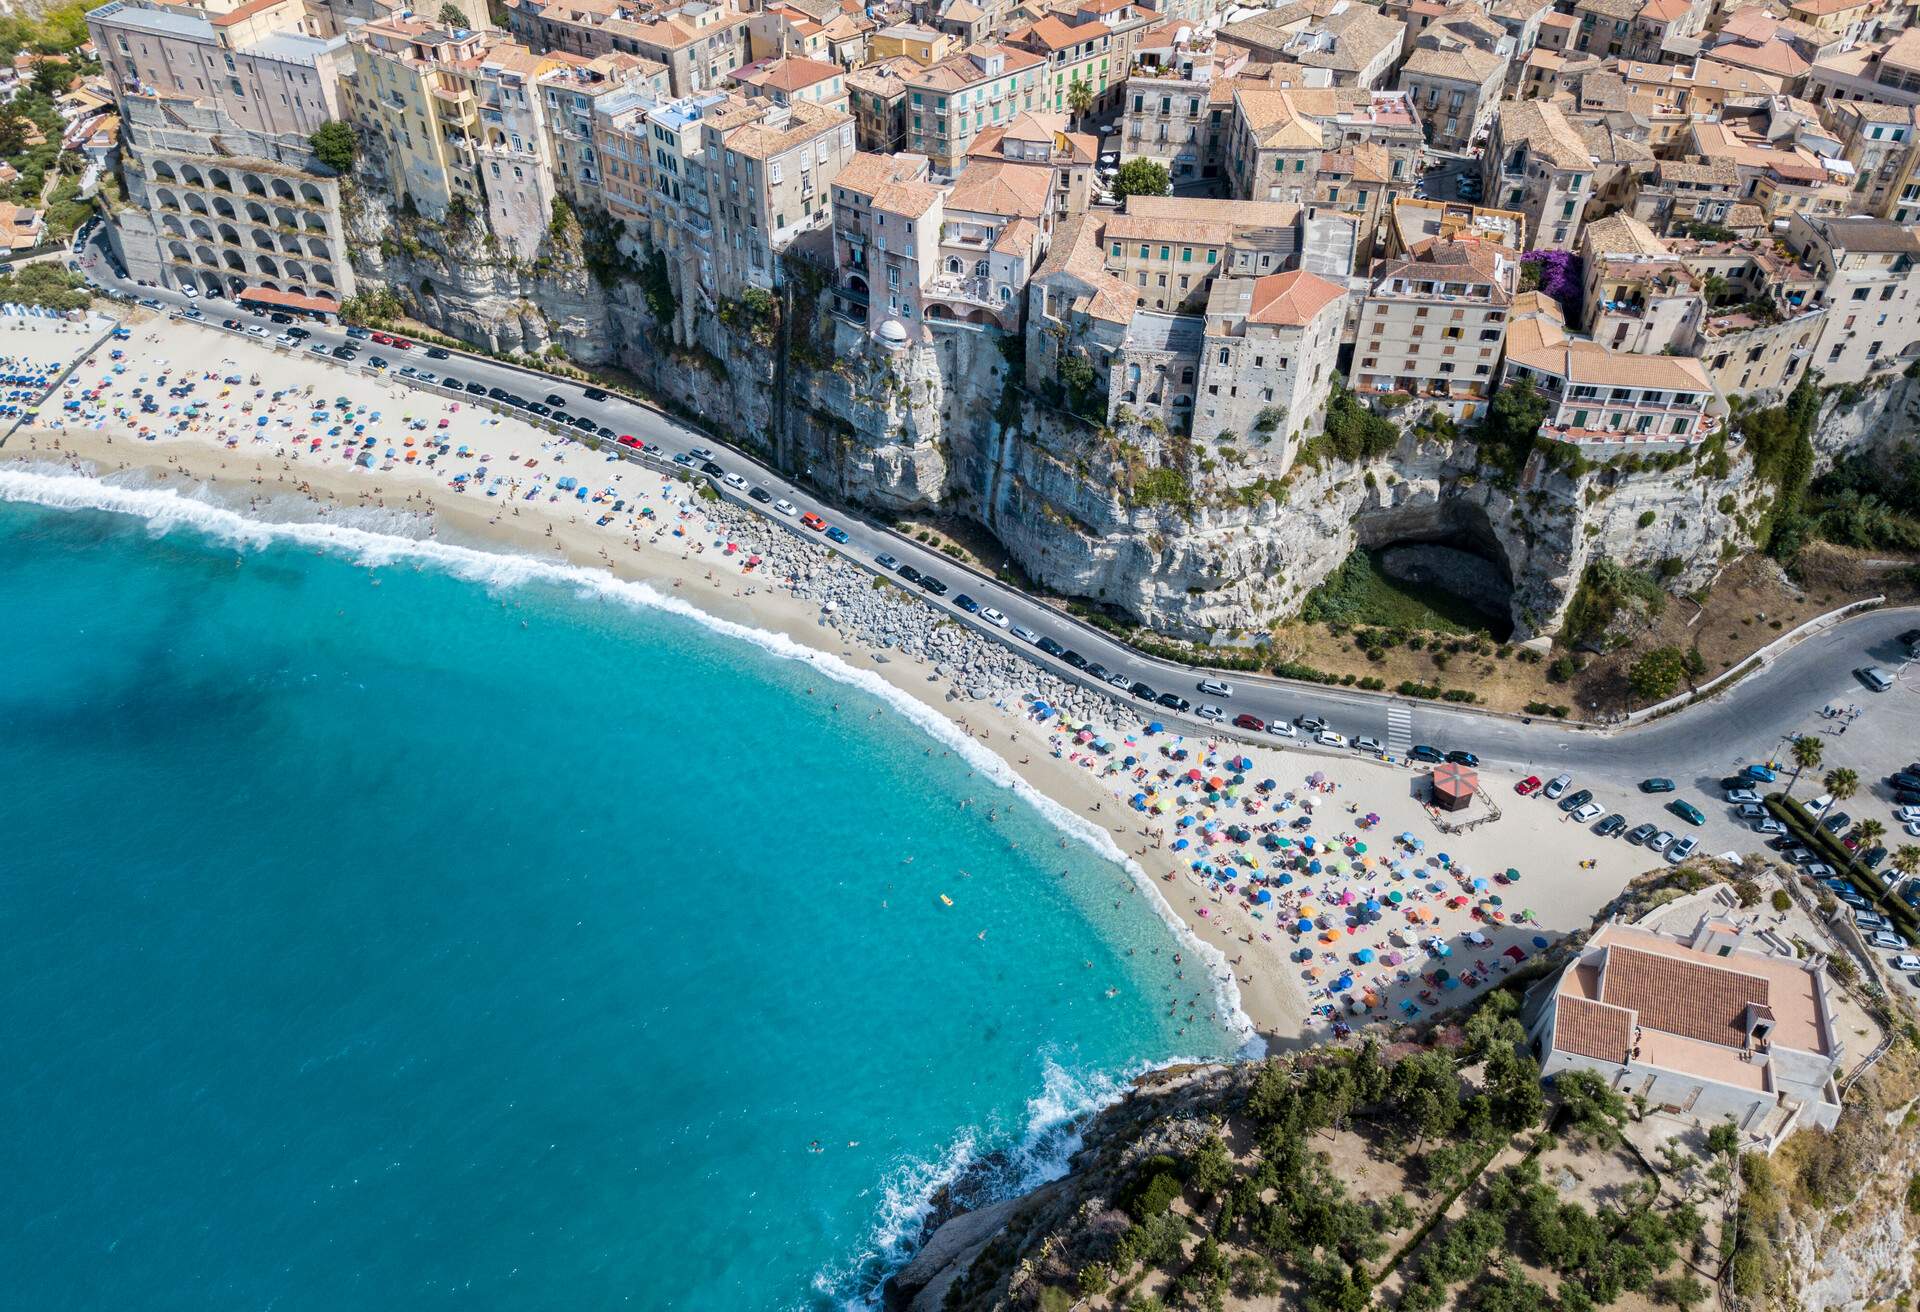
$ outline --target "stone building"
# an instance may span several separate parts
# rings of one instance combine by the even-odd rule
[[[1558,304],[1538,292],[1517,296],[1507,335],[1503,386],[1527,379],[1550,404],[1539,433],[1607,456],[1625,451],[1668,451],[1685,449],[1711,436],[1725,410],[1701,361],[1692,357],[1612,351],[1591,339],[1567,333]]]
[[[1496,205],[1524,213],[1536,245],[1571,250],[1576,243],[1586,204],[1593,191],[1594,164],[1586,142],[1558,105],[1548,102],[1506,101],[1494,119],[1482,166],[1486,197]]]
[[[1824,281],[1823,303],[1829,308],[1813,359],[1828,384],[1860,381],[1874,373],[1901,367],[1920,354],[1920,239],[1912,229],[1867,215],[1815,220],[1799,214],[1791,218],[1785,239],[1801,267]]]
[[[1519,275],[1516,253],[1491,239],[1452,235],[1419,243],[1406,254],[1385,260],[1375,267],[1361,311],[1352,372],[1355,392],[1376,398],[1399,392],[1433,402],[1458,421],[1469,421],[1481,414],[1492,391]]]
[[[1255,278],[1217,278],[1207,301],[1199,387],[1195,400],[1194,433],[1198,438],[1222,440],[1231,433],[1249,444],[1284,443],[1280,466],[1289,468],[1298,437],[1320,430],[1330,393],[1345,312],[1346,288],[1302,269]]]

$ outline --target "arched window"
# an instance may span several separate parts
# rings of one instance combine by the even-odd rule
[[[224,197],[215,196],[212,207],[215,214],[228,218],[237,218],[237,213],[232,203]]]
[[[1182,370],[1181,382],[1188,385],[1192,384],[1194,380],[1194,371],[1191,367],[1187,367]]]
[[[1138,364],[1133,364],[1128,367],[1127,376],[1129,384],[1137,386],[1141,380],[1142,372]]]
[[[1229,362],[1229,348],[1223,347],[1219,349],[1217,356],[1217,363],[1221,365],[1227,365]]]
[[[945,267],[946,271],[951,274],[960,274],[963,268],[962,261],[956,257],[948,257]]]
[[[975,262],[974,269],[975,276],[983,277],[988,276],[990,267],[987,259],[980,259]]]

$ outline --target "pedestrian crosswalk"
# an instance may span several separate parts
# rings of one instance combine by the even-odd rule
[[[1390,705],[1387,712],[1387,750],[1391,755],[1404,757],[1413,743],[1411,709],[1400,705]]]

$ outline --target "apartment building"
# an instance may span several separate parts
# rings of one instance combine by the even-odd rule
[[[1126,212],[1106,217],[1106,270],[1133,290],[1137,308],[1196,315],[1204,309],[1211,279],[1224,272],[1249,277],[1284,271],[1297,264],[1301,246],[1299,226],[1301,206],[1287,203],[1135,196],[1127,197]]]
[[[496,30],[447,29],[402,18],[363,23],[348,38],[355,65],[343,91],[364,147],[378,147],[398,201],[434,221],[454,223],[473,217],[519,259],[535,256],[552,220],[553,171],[537,80],[566,60],[536,55]]]
[[[1387,255],[1401,256],[1434,239],[1470,238],[1505,247],[1515,258],[1527,249],[1525,216],[1515,211],[1423,198],[1397,197],[1391,208],[1386,229]]]
[[[1323,424],[1345,315],[1346,287],[1298,268],[1257,278],[1224,277],[1216,279],[1207,299],[1197,392],[1194,399],[1193,433],[1198,439],[1284,445],[1280,463],[1290,467],[1298,435],[1318,431]]]
[[[855,119],[857,140],[862,150],[890,154],[905,150],[907,142],[907,78],[923,66],[908,56],[890,56],[869,63],[849,73],[846,80],[850,109]]]
[[[1120,59],[1112,31],[1097,18],[1071,24],[1056,16],[1050,15],[1015,30],[1007,38],[1006,45],[1040,57],[1046,62],[1042,83],[1042,107],[1053,112],[1065,113],[1073,110],[1076,84],[1084,88],[1094,106],[1105,100],[1108,89],[1125,78],[1125,61]]]
[[[1004,44],[981,44],[924,68],[907,78],[907,144],[910,151],[927,157],[935,173],[948,178],[959,172],[974,137],[992,126],[1003,124],[1022,113],[1045,108],[1047,63],[1042,56]]]
[[[875,30],[869,42],[869,56],[874,59],[887,59],[906,56],[920,66],[929,65],[947,57],[961,44],[953,35],[937,28],[909,23],[897,23]]]
[[[1299,85],[1368,89],[1384,84],[1402,50],[1407,24],[1362,0],[1331,0],[1331,4],[1293,4],[1221,29],[1222,38],[1248,49],[1256,61],[1277,65],[1276,77],[1292,72]]]
[[[1485,196],[1503,208],[1523,212],[1534,241],[1541,246],[1571,250],[1577,242],[1580,224],[1593,190],[1593,160],[1583,136],[1568,121],[1560,107],[1550,102],[1506,101],[1494,119],[1483,162]]]
[[[1732,207],[1740,202],[1745,190],[1737,169],[1727,160],[1686,159],[1657,161],[1637,174],[1637,185],[1631,204],[1631,214],[1659,232],[1670,233],[1689,223],[1725,225]]]
[[[840,65],[806,57],[784,56],[755,62],[732,71],[731,81],[750,99],[764,99],[777,106],[790,106],[801,103],[813,104],[844,113],[849,111],[848,73]]]
[[[1504,386],[1526,379],[1550,402],[1540,435],[1606,452],[1637,449],[1671,450],[1693,445],[1711,435],[1723,410],[1701,360],[1690,357],[1616,351],[1567,331],[1557,302],[1537,292],[1517,297],[1507,335]]]
[[[1254,82],[1241,82],[1232,87],[1232,117],[1227,139],[1227,166],[1233,194],[1249,200],[1286,201],[1299,204],[1311,201],[1325,142],[1319,122],[1297,103],[1293,92]]]
[[[1862,101],[1834,101],[1826,105],[1827,119],[1841,140],[1840,155],[1856,170],[1851,205],[1855,210],[1882,217],[1891,217],[1903,188],[1907,185],[1920,135],[1915,132],[1920,120],[1913,106],[1891,106]]]
[[[1763,394],[1777,399],[1789,390],[1812,359],[1827,311],[1821,300],[1824,284],[1816,274],[1801,268],[1771,240],[1710,243],[1678,238],[1667,243],[1699,278],[1718,277],[1728,285],[1728,305],[1708,308],[1690,353],[1698,356],[1721,394]]]
[[[598,206],[622,225],[626,233],[650,242],[652,238],[652,208],[649,176],[651,148],[647,114],[668,98],[636,87],[622,87],[592,100],[591,138],[600,182]]]
[[[339,178],[313,158],[308,137],[317,126],[341,115],[337,72],[345,60],[344,39],[308,35],[302,5],[151,5],[116,0],[87,14],[88,27],[121,118],[120,147],[129,206],[115,224],[122,258],[133,276],[232,295],[257,287],[331,306],[354,290],[340,207]]]
[[[723,298],[737,297],[747,286],[769,289],[781,282],[776,261],[800,233],[828,226],[831,218],[830,185],[855,152],[853,121],[845,112],[803,101],[787,106],[737,99],[703,113],[700,125],[713,227],[712,249],[716,293]]]
[[[1813,218],[1797,214],[1790,218],[1785,240],[1801,267],[1823,280],[1828,313],[1813,359],[1827,383],[1856,382],[1882,370],[1900,367],[1920,353],[1920,239],[1912,229],[1875,217]]]
[[[578,211],[606,209],[604,193],[609,183],[595,133],[600,101],[632,89],[650,104],[669,99],[669,76],[665,66],[631,55],[613,53],[582,62],[568,61],[538,76],[537,83],[555,190]]]
[[[709,0],[504,0],[511,33],[534,50],[565,52],[590,58],[615,51],[642,57],[668,67],[671,93],[678,98],[726,85],[728,73],[751,60],[750,15]]]
[[[921,291],[938,262],[938,247],[943,215],[943,194],[930,180],[927,159],[913,155],[886,156],[862,152],[850,159],[832,181],[832,205],[835,273],[834,310],[889,346],[922,340],[927,332]]]
[[[709,91],[645,108],[643,121],[648,162],[646,177],[650,218],[649,246],[664,255],[676,300],[675,340],[685,343],[694,340],[696,312],[714,313],[720,295],[714,247],[716,225],[707,162],[704,122],[708,116],[730,113],[737,101],[726,92]]]
[[[1162,164],[1176,188],[1224,176],[1226,147],[1228,110],[1215,93],[1231,94],[1225,85],[1245,69],[1250,58],[1245,50],[1207,35],[1196,35],[1188,24],[1165,24],[1142,36],[1135,52],[1136,72],[1125,84],[1121,95],[1120,148],[1123,160],[1146,158]]]
[[[1024,169],[1045,174],[1049,213],[1057,220],[1083,212],[1091,201],[1093,173],[1098,141],[1092,134],[1069,132],[1065,114],[1035,113],[1020,115],[1004,128],[990,128],[976,137],[968,152],[968,173],[984,165]]]
[[[1374,398],[1398,392],[1433,401],[1458,421],[1473,420],[1490,398],[1519,274],[1516,254],[1500,244],[1472,237],[1447,237],[1429,240],[1403,255],[1391,257],[1376,265],[1361,309],[1353,364],[1354,390]]]
[[[1512,42],[1502,27],[1478,12],[1468,9],[1432,23],[1418,38],[1400,73],[1399,86],[1420,109],[1431,145],[1452,152],[1469,149],[1487,126],[1498,103],[1508,73]]]
[[[1640,220],[1617,213],[1586,224],[1580,245],[1585,273],[1583,329],[1591,338],[1612,350],[1646,354],[1690,351],[1706,313],[1701,278]]]
[[[1805,97],[1817,105],[1832,100],[1858,101],[1897,106],[1920,105],[1920,27],[1909,26],[1890,39],[1823,54],[1815,59],[1805,78]]]

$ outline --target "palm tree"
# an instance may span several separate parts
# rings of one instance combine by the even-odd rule
[[[1796,765],[1795,775],[1785,791],[1790,795],[1792,788],[1796,785],[1801,772],[1810,768],[1818,768],[1821,762],[1823,751],[1823,743],[1816,737],[1805,735],[1794,737],[1791,743],[1791,753]]]
[[[1920,847],[1912,844],[1904,844],[1895,851],[1891,859],[1892,866],[1904,876],[1911,876],[1920,870]]]
[[[1857,772],[1850,768],[1840,767],[1828,772],[1823,781],[1826,789],[1836,801],[1844,801],[1855,794],[1859,783]]]
[[[1854,834],[1861,848],[1870,848],[1885,834],[1885,825],[1876,819],[1869,818],[1855,827]]]

